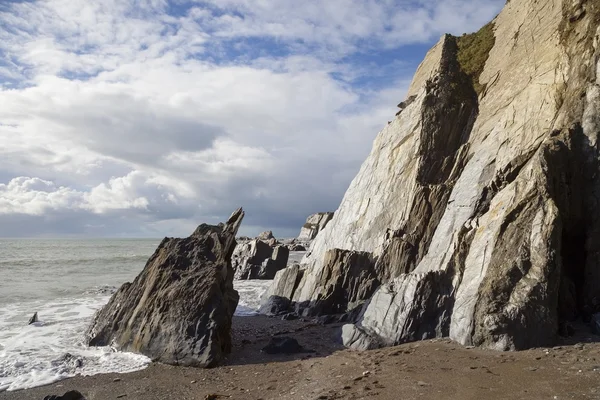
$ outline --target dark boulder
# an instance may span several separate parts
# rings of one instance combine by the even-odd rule
[[[42,399],[44,400],[85,400],[85,397],[78,391],[74,390],[66,392],[63,396],[57,395],[52,395],[46,396]]]
[[[265,279],[267,280],[274,279],[276,273],[287,266],[289,255],[289,251],[285,246],[279,245],[272,247],[269,243],[256,239],[249,242],[238,245],[235,250],[232,259],[232,263],[235,273],[234,277],[241,280],[248,279]]]
[[[29,320],[28,324],[30,325],[34,323],[39,322],[38,318],[38,314],[36,311],[31,318]]]
[[[290,354],[311,352],[311,350],[307,350],[301,345],[300,345],[296,339],[289,337],[273,337],[270,341],[261,351],[268,354]]]
[[[242,209],[237,209],[226,223],[215,226],[201,224],[190,237],[183,239],[165,238],[133,283],[126,283],[114,294],[107,305],[97,313],[88,332],[89,345],[94,346],[112,345],[123,351],[130,351],[144,354],[156,361],[170,364],[201,367],[216,366],[231,349],[231,322],[239,297],[233,286],[233,270],[231,266],[231,256],[236,244],[235,236],[244,216]]]

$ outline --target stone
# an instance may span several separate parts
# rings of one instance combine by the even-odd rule
[[[272,231],[267,231],[260,233],[256,238],[256,239],[264,241],[275,239],[273,235]]]
[[[256,239],[249,242],[238,245],[234,251],[232,258],[232,265],[235,272],[234,277],[241,280],[248,279],[260,279],[269,280],[274,279],[276,273],[287,266],[289,255],[289,251],[287,247],[283,245],[276,245],[273,247],[267,242]]]
[[[334,212],[326,212],[324,213],[318,213],[310,215],[301,229],[299,236],[297,238],[298,241],[303,241],[308,242],[314,239],[320,231],[322,231],[329,222],[333,218]]]
[[[325,315],[362,307],[357,322],[343,326],[342,335],[345,346],[363,349],[446,336],[464,345],[482,346],[498,350],[516,350],[553,345],[562,326],[569,327],[572,320],[600,312],[600,209],[600,154],[598,145],[600,130],[600,8],[592,2],[511,0],[494,20],[477,33],[458,38],[447,34],[430,50],[416,72],[400,112],[376,137],[371,151],[327,226],[317,234],[301,263],[302,276],[280,272],[268,295],[292,310],[300,309],[303,315]]]
[[[596,335],[600,335],[600,313],[595,313],[597,314],[593,314],[591,320],[590,325],[591,323],[592,333],[594,333]]]
[[[231,349],[231,322],[239,297],[233,286],[233,270],[231,264],[231,256],[236,244],[235,236],[245,214],[241,208],[234,212],[226,223],[215,226],[201,224],[190,237],[183,239],[167,238],[163,240],[142,271],[132,283],[125,283],[111,298],[108,304],[97,313],[87,333],[89,346],[115,346],[118,350],[142,353],[155,361],[168,364],[199,367],[212,367],[218,364]]]
[[[262,347],[261,351],[268,354],[290,354],[311,352],[310,350],[306,350],[303,346],[300,345],[296,339],[289,337],[280,336],[278,337],[272,337],[268,344],[263,348]]]
[[[63,396],[57,395],[52,395],[46,396],[42,399],[44,400],[85,400],[85,397],[78,391],[74,390],[66,392]]]
[[[270,280],[274,278],[277,272],[287,267],[289,256],[289,251],[287,247],[283,246],[277,246],[273,251],[271,258],[263,262],[263,267],[260,271],[258,275],[258,279],[266,279]]]
[[[290,251],[302,252],[306,251],[306,247],[305,246],[301,244],[295,243],[296,244],[292,244],[288,245],[289,252]]]
[[[287,312],[291,304],[290,299],[295,291],[302,277],[304,272],[297,263],[277,272],[272,283],[263,296],[261,300],[261,306],[259,310],[260,314],[273,315]]]
[[[28,325],[29,325],[33,324],[40,321],[38,319],[38,314],[36,311],[30,319],[29,318]]]

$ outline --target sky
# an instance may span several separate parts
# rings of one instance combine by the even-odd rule
[[[349,184],[369,152],[375,136],[395,114],[415,70],[429,48],[445,33],[475,32],[498,13],[506,0],[220,0],[216,1],[150,0],[68,0],[14,1],[0,0],[0,237],[145,237],[188,236],[199,223],[216,223],[227,218],[240,205],[247,212],[240,234],[253,235],[270,228],[278,238],[296,236],[309,213],[336,210]]]

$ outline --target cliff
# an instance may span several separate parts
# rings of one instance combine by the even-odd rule
[[[344,326],[343,342],[349,347],[363,349],[434,337],[449,337],[461,343],[508,350],[552,344],[560,330],[576,319],[587,319],[600,310],[600,228],[598,146],[600,123],[599,3],[590,1],[554,0],[511,0],[494,20],[477,33],[457,38],[446,34],[426,55],[395,118],[378,134],[370,154],[347,191],[335,215],[314,240],[300,270],[279,272],[269,293],[271,298],[305,315],[354,311],[359,315],[355,323]],[[359,259],[360,269],[351,263]]]

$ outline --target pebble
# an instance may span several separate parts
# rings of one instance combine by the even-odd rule
[[[120,382],[121,380],[121,378],[115,378],[114,377],[113,382]]]
[[[430,384],[423,381],[419,381],[418,380],[417,385],[422,387],[429,386],[430,386]]]

